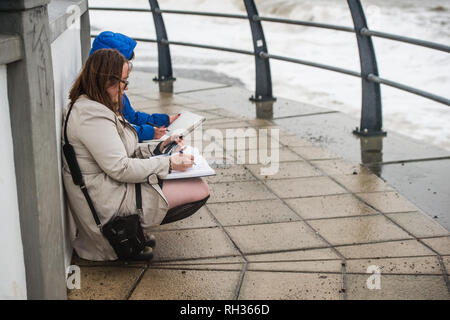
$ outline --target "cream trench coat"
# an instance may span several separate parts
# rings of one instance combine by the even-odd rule
[[[169,158],[152,158],[156,144],[138,143],[138,137],[134,128],[105,106],[90,99],[86,96],[81,96],[73,106],[67,125],[67,134],[70,144],[74,147],[79,165],[88,191],[102,224],[104,224],[117,215],[127,215],[136,213],[135,188],[135,183],[141,183],[143,212],[141,216],[141,225],[147,235],[152,227],[160,225],[168,210],[168,204],[158,184],[158,177],[163,178],[169,173]],[[74,184],[64,155],[63,156],[63,180],[68,202],[69,214],[69,222],[72,246],[80,257],[88,260],[101,261],[118,259],[115,252],[97,226],[95,222],[86,200],[78,186]],[[68,107],[64,114],[64,121],[67,115]],[[62,138],[64,145],[64,122]]]

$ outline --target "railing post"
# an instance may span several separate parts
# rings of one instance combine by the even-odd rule
[[[173,76],[172,69],[171,58],[167,35],[164,23],[157,0],[149,0],[152,12],[157,37],[158,51],[158,77],[154,77],[154,81],[172,81],[177,80]]]
[[[277,100],[272,96],[272,85],[270,67],[266,42],[261,22],[256,6],[253,0],[244,0],[251,28],[254,48],[255,57],[256,85],[255,96],[249,99],[253,101],[273,101]]]
[[[362,103],[360,129],[356,127],[355,134],[366,136],[373,136],[386,135],[386,132],[382,131],[382,110],[380,85],[368,80],[368,75],[374,75],[378,76],[378,70],[376,57],[371,37],[365,36],[361,33],[368,29],[366,20],[360,0],[347,0],[351,13],[354,25],[359,51],[361,68],[362,88]]]

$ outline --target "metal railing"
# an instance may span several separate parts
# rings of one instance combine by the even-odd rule
[[[253,55],[255,59],[256,82],[255,95],[249,99],[257,102],[277,100],[272,96],[272,85],[269,60],[272,59],[310,66],[361,78],[362,82],[362,103],[360,127],[353,132],[365,136],[386,135],[382,128],[382,110],[380,84],[386,85],[424,97],[446,105],[450,107],[450,100],[440,96],[390,80],[379,77],[376,57],[371,37],[377,37],[411,44],[450,53],[450,47],[442,44],[370,30],[367,25],[365,15],[360,0],[347,0],[354,26],[353,28],[342,26],[304,21],[259,16],[254,0],[243,0],[248,15],[228,14],[209,12],[170,10],[161,10],[157,0],[149,0],[150,9],[90,7],[91,10],[140,12],[152,12],[157,39],[139,38],[133,38],[138,41],[158,43],[158,77],[154,80],[161,81],[174,80],[172,72],[172,66],[170,54],[170,45],[176,45],[223,51],[248,55]],[[360,72],[314,62],[282,56],[269,54],[261,21],[328,29],[346,32],[355,33],[358,44],[361,68]],[[248,20],[251,28],[254,50],[252,51],[203,44],[174,41],[169,41],[167,35],[162,14],[175,14],[205,16]]]

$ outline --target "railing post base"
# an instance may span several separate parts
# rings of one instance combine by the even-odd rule
[[[387,136],[387,132],[385,131],[379,130],[375,130],[361,129],[358,127],[356,127],[354,131],[353,129],[353,134],[358,135],[356,136],[367,137],[386,136]]]
[[[153,78],[153,81],[158,82],[172,82],[176,81],[176,78],[174,77],[157,77],[157,76]]]
[[[256,118],[261,119],[273,119],[273,108],[274,100],[269,100],[265,101],[257,101],[256,104]]]
[[[173,93],[173,82],[177,79],[175,78],[165,79],[161,79],[157,77],[156,77],[152,80],[158,83],[159,89],[160,92]]]
[[[259,96],[255,98],[255,97],[253,94],[249,99],[250,101],[258,103],[259,102],[275,102],[277,100],[276,98],[271,96],[269,97]]]

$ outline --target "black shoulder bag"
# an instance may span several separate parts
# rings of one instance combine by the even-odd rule
[[[145,237],[141,226],[139,214],[134,214],[126,216],[118,216],[112,219],[103,226],[100,221],[86,187],[80,169],[73,146],[69,142],[67,136],[67,124],[73,105],[71,104],[65,121],[64,134],[65,143],[63,147],[63,152],[68,164],[74,184],[79,186],[86,199],[95,221],[98,227],[104,236],[109,242],[120,260],[126,260],[135,257],[141,253],[145,246]],[[138,213],[142,213],[142,207],[141,184],[135,184],[136,192],[136,204]]]

